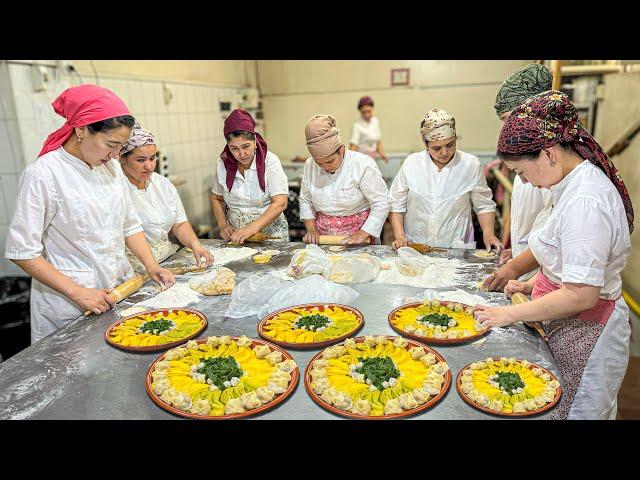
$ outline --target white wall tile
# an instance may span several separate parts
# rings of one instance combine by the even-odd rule
[[[0,174],[5,174],[16,173],[20,171],[19,164],[16,160],[16,143],[20,141],[20,137],[15,137],[15,132],[11,133],[10,130],[10,124],[16,122],[12,121],[0,120]]]
[[[150,82],[141,82],[142,95],[142,99],[144,104],[144,110],[148,113],[154,114],[154,115],[158,113],[156,102],[154,84]]]
[[[0,212],[0,224],[8,224],[10,223],[15,211],[18,188],[19,174],[7,175],[0,175],[0,180],[2,187],[3,200],[0,199],[4,205],[5,216],[3,220],[2,216],[2,212]]]
[[[32,89],[30,66],[26,65],[10,64],[12,65],[8,65],[9,74],[11,85],[13,90],[22,90],[31,91]]]
[[[142,82],[133,80],[126,82],[129,98],[130,103],[129,107],[132,112],[136,112],[139,114],[144,114],[148,113],[145,102],[143,96],[143,91]]]

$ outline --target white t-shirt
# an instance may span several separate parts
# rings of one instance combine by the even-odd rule
[[[473,227],[472,223],[471,206],[479,214],[495,211],[496,205],[492,198],[492,193],[487,185],[479,159],[475,156],[459,150],[455,154],[453,159],[439,171],[426,149],[408,156],[403,163],[391,186],[391,212],[404,213],[404,230],[410,242],[426,243],[431,246],[447,248],[458,247],[475,248],[475,243],[470,236]]]
[[[359,152],[367,154],[370,152],[376,152],[377,144],[381,139],[381,133],[378,117],[372,117],[369,122],[366,121],[360,117],[359,119],[355,121],[352,127],[352,131],[350,143],[357,145]]]
[[[146,237],[149,242],[168,240],[168,233],[174,225],[182,223],[188,220],[182,203],[177,190],[170,180],[154,172],[151,176],[146,189],[138,189],[136,185],[127,181],[132,201],[140,218]]]
[[[536,222],[536,228],[539,228],[539,224],[543,219],[536,221],[537,217],[542,212],[551,208],[552,199],[553,195],[549,189],[538,188],[529,183],[523,183],[517,174],[514,180],[511,201],[511,235],[512,253],[513,259],[528,249],[528,237],[530,232]]]
[[[249,168],[244,172],[244,176],[240,174],[239,169],[236,173],[234,183],[230,192],[226,184],[226,168],[222,159],[218,159],[213,180],[212,193],[223,197],[226,204],[230,209],[239,209],[248,213],[256,213],[260,214],[267,210],[271,202],[271,197],[283,194],[288,196],[289,190],[287,177],[277,156],[271,152],[267,152],[265,159],[265,192],[260,189],[255,159]]]
[[[361,153],[345,149],[345,157],[341,166],[334,174],[327,173],[315,163],[314,158],[308,158],[305,164],[299,199],[301,220],[315,219],[317,211],[332,216],[347,216],[356,214],[370,208],[370,214],[361,229],[375,237],[379,237],[390,208],[390,200],[387,186],[377,165],[372,158]]]
[[[551,187],[553,198],[553,207],[543,227],[533,229],[529,236],[529,246],[546,276],[556,284],[566,283],[575,283],[601,287],[600,298],[616,299],[621,295],[622,283],[620,274],[626,265],[631,249],[630,235],[625,212],[621,197],[613,184],[599,168],[590,162],[585,160],[571,172],[558,184]]]

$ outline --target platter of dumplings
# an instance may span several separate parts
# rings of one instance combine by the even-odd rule
[[[559,400],[561,395],[561,386],[556,376],[548,370],[525,360],[501,357],[502,358],[490,358],[469,364],[460,371],[456,379],[456,387],[459,394],[465,402],[475,408],[492,414],[512,417],[536,415],[553,408]]]
[[[356,309],[347,305],[330,303],[328,304],[312,303],[284,308],[269,314],[258,324],[258,333],[264,339],[288,348],[303,349],[309,349],[323,347],[340,341],[354,334],[361,329],[364,324],[364,315]]]
[[[113,323],[105,332],[105,341],[115,347],[123,350],[141,352],[161,351],[183,343],[199,335],[207,326],[207,318],[201,311],[185,308],[173,308],[169,309],[156,309],[134,314],[123,318]]]
[[[389,313],[388,320],[391,327],[400,334],[416,340],[437,344],[454,344],[475,340],[486,334],[490,330],[476,321],[473,314],[473,307],[465,304],[455,302],[434,300],[427,300],[421,303],[411,303],[400,306]]]
[[[428,346],[400,337],[382,335],[351,338],[323,350],[313,357],[305,370],[304,381],[307,392],[318,405],[331,412],[345,417],[361,419],[386,419],[410,416],[432,407],[442,399],[450,386],[452,378],[448,365],[440,354]]]
[[[217,420],[238,418],[256,415],[280,404],[294,392],[299,379],[299,370],[291,355],[283,349],[266,341],[246,337],[212,336],[205,339],[191,340],[184,345],[165,352],[150,365],[146,375],[145,388],[151,399],[160,407],[174,414],[189,418]]]

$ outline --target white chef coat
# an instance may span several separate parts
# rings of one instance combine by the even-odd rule
[[[631,249],[630,235],[623,203],[615,187],[600,169],[588,161],[583,161],[558,184],[551,187],[553,198],[553,207],[543,227],[533,229],[529,236],[529,246],[546,276],[556,284],[567,282],[601,287],[600,298],[617,300],[613,311],[589,357],[568,416],[571,419],[606,419],[615,417],[616,396],[626,372],[629,350],[630,328],[628,318],[629,313],[623,299],[619,298],[622,290],[621,273],[627,262]]]
[[[140,189],[131,182],[127,181],[131,198],[142,224],[146,238],[149,243],[168,240],[168,233],[174,225],[182,223],[188,220],[182,203],[177,190],[170,180],[163,176],[153,172],[145,189]]]
[[[550,209],[552,201],[552,192],[548,189],[538,188],[529,183],[523,183],[518,174],[513,181],[513,187],[511,199],[511,233],[512,255],[514,258],[528,249],[528,236],[534,225],[539,214],[546,209]]]
[[[359,151],[366,154],[370,152],[375,152],[377,148],[377,144],[381,139],[381,135],[380,126],[378,118],[373,116],[368,123],[361,117],[355,121],[352,127],[352,131],[350,143],[357,145]]]
[[[447,248],[457,247],[475,248],[475,241],[466,242],[473,229],[471,210],[472,205],[476,214],[495,212],[496,205],[492,198],[492,193],[483,174],[483,168],[477,156],[457,150],[452,160],[439,171],[426,149],[408,156],[403,163],[391,186],[391,212],[404,214],[404,228],[409,242],[425,243],[431,246]]]
[[[26,168],[20,178],[16,209],[7,238],[5,256],[9,259],[33,259],[41,256],[62,273],[84,287],[101,289],[115,286],[134,275],[125,253],[124,238],[143,231],[139,218],[132,203],[127,185],[128,181],[114,162],[92,168],[60,147],[42,156]],[[83,314],[77,305],[66,297],[33,278],[31,293],[31,330],[32,342],[38,341]]]
[[[278,157],[271,152],[267,152],[265,159],[265,192],[260,189],[255,158],[250,167],[244,172],[244,176],[240,174],[239,169],[236,173],[234,183],[230,192],[226,184],[226,168],[222,159],[218,159],[217,165],[213,176],[212,193],[223,197],[225,204],[231,209],[237,209],[250,214],[263,214],[271,204],[271,197],[278,195],[289,195],[288,180]]]
[[[390,200],[387,186],[377,165],[372,158],[359,152],[345,149],[345,156],[339,169],[333,174],[328,173],[318,166],[312,157],[308,158],[305,163],[299,200],[301,220],[316,218],[316,211],[332,216],[350,216],[370,208],[370,214],[361,229],[374,237],[379,237],[390,208]]]

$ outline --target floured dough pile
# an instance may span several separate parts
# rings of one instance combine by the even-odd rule
[[[225,267],[219,267],[209,274],[193,278],[189,283],[189,287],[201,294],[208,295],[224,295],[231,294],[236,284],[236,274],[231,270]]]
[[[214,257],[214,266],[222,265],[249,257],[259,252],[255,249],[247,247],[232,248],[228,247],[224,248],[214,248],[206,247]]]
[[[496,256],[496,253],[493,251],[479,250],[473,253],[474,257],[484,258],[491,258]]]

